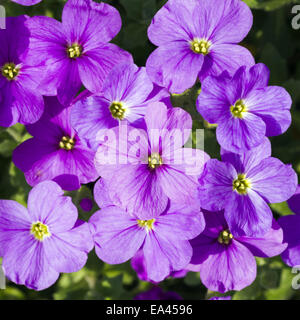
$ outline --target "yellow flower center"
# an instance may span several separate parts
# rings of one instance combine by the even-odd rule
[[[60,142],[59,141],[59,146],[61,149],[65,149],[65,150],[69,151],[73,149],[75,145],[75,143],[74,139],[69,137],[70,136],[63,136]]]
[[[247,189],[251,187],[251,184],[249,180],[247,179],[246,178],[245,174],[239,174],[237,180],[236,178],[233,182],[233,190],[237,191],[238,193],[243,195],[247,194]]]
[[[230,244],[231,240],[233,239],[233,235],[231,234],[229,230],[224,230],[222,231],[221,231],[218,237],[218,242],[221,244],[226,244],[226,245]]]
[[[52,235],[50,233],[47,225],[43,224],[43,223],[38,221],[38,222],[32,224],[30,232],[37,240],[42,241],[46,238]]]
[[[152,153],[154,154],[150,154],[152,155],[148,157],[148,167],[153,170],[157,168],[163,164],[161,156],[157,153]]]
[[[120,120],[122,120],[124,119],[126,110],[121,102],[112,102],[109,108],[113,118]]]
[[[76,59],[80,57],[82,54],[83,49],[81,45],[75,43],[70,46],[68,46],[67,51],[68,57],[72,59]]]
[[[190,47],[191,49],[194,53],[206,55],[209,53],[209,49],[211,46],[211,42],[204,39],[199,39],[195,38],[192,42],[191,40]]]
[[[12,80],[16,78],[18,76],[20,69],[16,67],[17,66],[13,63],[8,63],[4,65],[1,70],[3,76],[7,78],[8,80]]]
[[[153,224],[154,226],[155,219],[150,219],[152,220],[137,220],[138,225],[142,228],[145,228],[147,232],[148,231],[149,231],[153,229]]]
[[[243,101],[244,100],[238,100],[235,104],[235,105],[230,107],[230,110],[233,116],[240,119],[244,117],[244,113],[247,112],[247,108]]]

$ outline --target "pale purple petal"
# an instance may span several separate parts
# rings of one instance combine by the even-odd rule
[[[236,118],[232,116],[228,116],[226,121],[221,122],[218,126],[216,131],[217,135],[217,139],[219,143],[223,148],[233,152],[240,153],[257,146],[262,143],[265,136],[266,130],[266,126],[263,120],[257,116],[248,112],[243,119]]]
[[[181,93],[193,86],[196,81],[198,73],[199,73],[204,60],[203,55],[200,55],[193,53],[188,42],[178,42],[174,43],[171,43],[157,48],[149,57],[146,63],[146,68],[151,80],[155,83],[168,89],[172,93]]]
[[[206,164],[202,176],[200,177],[199,196],[201,203],[202,208],[213,211],[219,211],[223,209],[227,203],[233,191],[232,188],[232,184],[234,180],[237,175],[237,173],[233,166],[229,163],[223,163],[215,159],[210,159]]]
[[[288,129],[291,123],[291,117],[290,110],[292,103],[291,97],[285,89],[281,87],[271,86],[265,88],[252,91],[247,97],[244,101],[249,111],[250,112],[260,117],[265,122],[266,126],[266,136],[274,136],[282,134]]]
[[[87,253],[93,248],[94,244],[89,228],[88,224],[84,222],[80,226],[76,227],[69,231],[65,232],[61,232],[50,237],[44,242],[45,254],[50,264],[53,269],[59,272],[67,273],[76,272],[83,268],[88,258]]]
[[[282,253],[286,249],[287,245],[286,243],[283,243],[283,231],[275,220],[273,218],[272,227],[267,233],[260,237],[248,237],[244,236],[240,237],[236,237],[235,239],[240,242],[250,250],[254,256],[261,257],[271,257],[276,256]]]
[[[101,93],[104,81],[114,66],[121,63],[132,63],[132,56],[127,52],[123,50],[114,44],[108,43],[104,43],[94,49],[89,51],[86,55],[79,58],[78,65],[79,72],[80,78],[85,88],[94,93]]]
[[[139,227],[135,218],[129,215],[121,209],[117,207],[108,207],[94,213],[89,222],[95,229],[94,237],[96,248],[96,252],[99,258],[109,264],[117,264],[122,263],[132,258],[141,247],[146,236],[146,232],[145,229]]]
[[[28,210],[31,218],[33,222],[39,221],[49,226],[50,233],[54,233],[66,231],[70,230],[74,225],[77,219],[78,214],[77,210],[70,197],[63,196],[63,191],[57,183],[50,181],[46,181],[41,183],[36,186],[29,192],[28,201]]]
[[[285,201],[289,199],[294,193],[297,187],[298,181],[297,174],[293,169],[291,165],[286,165],[278,159],[270,157],[261,161],[258,165],[251,169],[247,174],[251,182],[251,188],[257,192],[262,197],[271,203],[277,203]]]
[[[248,249],[237,241],[233,240],[231,244],[228,247],[217,243],[212,247],[211,246],[210,254],[206,260],[200,265],[200,276],[203,283],[209,290],[216,291],[223,293],[233,290],[241,290],[251,284],[256,279],[256,262],[254,257]]]
[[[84,52],[95,48],[105,42],[109,42],[120,31],[121,25],[121,18],[119,12],[114,7],[104,3],[97,3],[91,0],[69,0],[64,7],[62,15],[62,19],[64,30],[67,34],[67,38],[70,43],[85,43]]]
[[[231,195],[231,197],[228,197],[225,209],[225,218],[228,223],[230,231],[235,235],[240,236],[246,235],[249,236],[261,236],[265,234],[271,227],[272,223],[272,212],[268,205],[265,201],[261,196],[251,189],[247,189],[247,195],[241,195],[234,191]]]

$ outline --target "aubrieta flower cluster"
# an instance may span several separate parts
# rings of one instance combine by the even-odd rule
[[[169,277],[184,277],[188,271],[200,272],[201,281],[210,290],[224,293],[233,290],[242,290],[256,279],[256,257],[272,257],[281,255],[284,262],[290,266],[300,265],[300,205],[298,179],[294,170],[271,155],[270,137],[283,134],[291,124],[291,98],[284,88],[268,85],[270,70],[263,64],[256,64],[250,52],[239,44],[250,31],[253,21],[251,10],[241,0],[170,0],[155,15],[148,29],[149,40],[157,47],[149,57],[145,67],[136,66],[130,53],[109,42],[120,32],[121,19],[117,10],[110,5],[89,0],[68,0],[63,10],[61,22],[49,17],[8,17],[5,30],[0,30],[0,125],[8,127],[18,123],[24,124],[31,137],[14,150],[12,157],[14,164],[23,171],[28,184],[34,188],[29,192],[27,209],[13,200],[0,200],[0,254],[7,279],[35,290],[42,290],[54,284],[61,273],[76,272],[85,266],[89,252],[94,248],[99,259],[112,265],[130,261],[139,278],[155,285],[147,294],[139,295],[135,299],[182,299],[177,294],[164,293],[156,284]],[[186,111],[172,106],[169,94],[179,94],[192,87],[196,81],[201,81],[201,90],[197,100],[197,110],[206,121],[217,125],[216,136],[221,148],[220,160],[211,158],[204,151],[185,147],[192,133],[193,120]],[[64,191],[78,190],[82,184],[94,183],[94,198],[100,209],[86,222],[78,220],[78,212],[70,197],[64,195]],[[294,214],[275,220],[269,204],[287,201]],[[88,212],[93,206],[91,199],[84,199],[81,205]],[[23,5],[34,5],[41,0],[12,0]]]

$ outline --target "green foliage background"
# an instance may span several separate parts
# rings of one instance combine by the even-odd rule
[[[252,30],[242,44],[252,52],[257,62],[264,62],[271,70],[271,84],[283,86],[288,90],[293,99],[292,114],[293,122],[288,132],[279,137],[272,138],[273,155],[286,163],[291,163],[300,175],[300,30],[293,30],[291,23],[293,16],[291,12],[292,6],[300,2],[291,0],[244,0],[252,9],[254,16],[254,24]],[[6,290],[0,290],[0,299],[133,299],[135,295],[151,288],[151,284],[138,280],[129,263],[113,266],[102,263],[92,252],[85,268],[76,273],[62,275],[57,283],[45,291],[37,292],[9,283]],[[106,2],[116,7],[122,15],[123,25],[121,32],[113,41],[133,54],[136,64],[143,66],[149,54],[154,50],[154,46],[147,40],[147,28],[152,18],[157,11],[166,1],[162,0],[107,0]],[[239,292],[230,292],[234,299],[300,299],[300,290],[292,290],[291,282],[294,275],[289,268],[283,264],[279,256],[272,259],[257,259],[258,265],[257,279],[252,285]],[[11,155],[14,148],[23,141],[30,137],[23,126],[19,124],[7,129],[0,127],[0,199],[12,199],[26,205],[27,195],[30,188],[26,183],[23,174],[12,164]],[[195,128],[205,128],[205,150],[214,158],[219,158],[219,148],[216,141],[214,128],[205,123],[195,109],[195,102],[199,88],[198,85],[181,95],[172,96],[173,105],[185,108],[193,115]],[[175,291],[185,299],[206,299],[217,294],[210,292],[200,283],[199,274],[190,272],[184,279],[167,279],[159,285],[166,291]],[[24,7],[13,3],[9,0],[1,0],[1,4],[6,8],[7,16],[15,16],[25,14],[30,16],[39,15],[47,15],[59,20],[65,0],[44,0],[38,5],[31,7]],[[77,207],[83,197],[92,197],[91,192],[93,185],[82,186],[80,191],[70,193]],[[275,216],[291,214],[286,203],[271,205]],[[87,220],[91,213],[87,214],[79,209],[81,218]],[[92,213],[98,209],[95,203]]]

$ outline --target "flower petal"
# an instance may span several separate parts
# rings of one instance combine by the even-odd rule
[[[202,282],[209,290],[216,291],[223,293],[228,291],[235,290],[239,291],[248,286],[256,279],[256,262],[254,257],[248,249],[237,241],[233,240],[229,246],[225,246],[217,243],[210,250],[211,253],[205,261],[200,266],[200,277]]]
[[[273,218],[272,226],[270,230],[266,234],[261,237],[255,238],[257,237],[246,237],[246,236],[235,238],[236,240],[240,242],[250,250],[254,256],[261,257],[273,257],[278,255],[282,253],[286,249],[287,245],[286,243],[283,243],[283,231],[275,220]]]
[[[281,87],[271,86],[263,89],[254,90],[249,94],[245,100],[245,104],[246,104],[249,111],[258,116],[266,123],[266,136],[274,136],[282,134],[288,129],[291,123],[291,117],[290,110],[292,103],[291,97],[285,89]]]
[[[141,247],[146,236],[146,231],[138,226],[136,219],[129,215],[121,209],[117,207],[107,207],[95,213],[91,218],[89,222],[95,229],[94,238],[96,246],[96,252],[99,258],[110,264],[120,264],[132,258]]]
[[[58,232],[62,232],[70,230],[74,225],[78,217],[78,213],[76,208],[72,201],[71,197],[63,196],[63,190],[59,186],[59,185],[52,181],[46,181],[41,183],[36,186],[29,192],[28,201],[28,210],[32,220],[34,221],[39,221],[49,226],[50,232],[54,234]]]
[[[265,136],[266,130],[266,126],[263,120],[257,116],[249,112],[242,119],[236,118],[232,116],[228,117],[227,116],[227,120],[222,122],[218,125],[216,133],[218,142],[225,149],[237,153],[241,153],[246,151],[257,146],[263,142]]]
[[[83,56],[79,58],[78,63],[79,72],[80,78],[85,88],[94,93],[101,93],[104,81],[113,67],[121,63],[132,63],[132,56],[127,52],[123,50],[114,44],[109,43],[105,44],[99,45],[96,49],[92,49]]]
[[[189,48],[189,43],[184,41],[184,42],[173,42],[157,48],[149,57],[146,63],[146,68],[149,76],[153,82],[163,87],[165,87],[172,93],[181,93],[194,85],[204,60],[203,55],[196,54]]]
[[[94,245],[88,224],[82,221],[81,224],[69,231],[56,234],[49,238],[44,242],[45,254],[52,268],[57,271],[63,273],[69,273],[76,272],[83,268],[88,258],[87,253],[92,249]]]
[[[262,197],[271,203],[279,203],[288,200],[294,193],[296,189],[298,184],[298,180],[296,172],[293,169],[291,165],[285,165],[278,159],[270,157],[261,161],[258,165],[251,169],[248,173],[249,178],[251,182],[252,189],[256,191]]]
[[[271,228],[272,222],[272,214],[271,210],[268,205],[265,201],[261,196],[251,189],[247,189],[247,195],[241,195],[236,192],[233,192],[230,198],[227,199],[225,210],[225,218],[228,223],[229,228],[233,235],[240,236],[246,235],[249,236],[258,237],[264,235]]]

